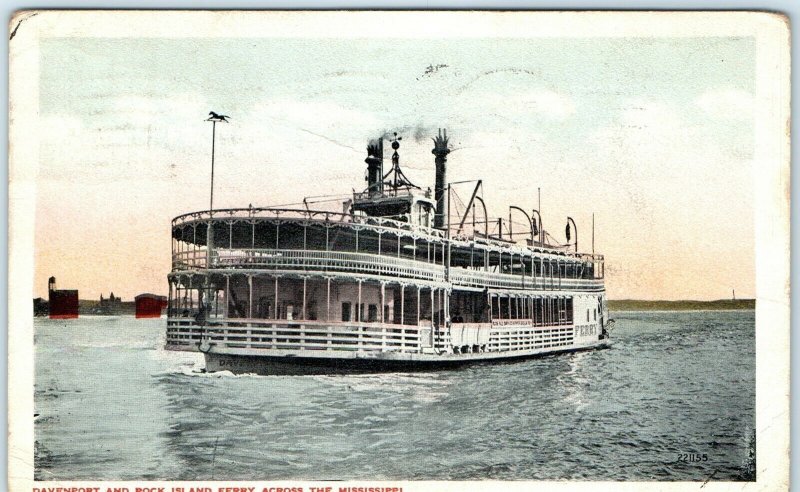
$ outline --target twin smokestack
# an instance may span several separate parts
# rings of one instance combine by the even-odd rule
[[[447,186],[446,173],[447,156],[451,151],[448,147],[448,140],[446,129],[439,129],[438,136],[432,139],[434,143],[432,152],[435,156],[435,181],[434,196],[436,204],[436,210],[434,218],[434,228],[445,228],[447,213],[446,190]],[[369,142],[367,148],[368,156],[365,160],[367,166],[368,197],[380,196],[384,192],[383,171],[383,137]]]

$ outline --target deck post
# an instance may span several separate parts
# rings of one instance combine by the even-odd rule
[[[190,316],[191,312],[194,308],[194,303],[192,289],[192,284],[193,276],[189,275],[189,282],[187,291],[188,297]]]
[[[253,318],[252,314],[253,298],[253,277],[252,273],[247,275],[248,279],[248,320]]]
[[[275,276],[274,279],[274,302],[273,315],[273,319],[278,319],[278,280],[279,276]]]
[[[214,292],[214,308],[213,312],[214,314],[214,318],[218,318],[219,314],[219,309],[218,311],[219,305],[219,290],[215,285]]]
[[[358,302],[356,308],[356,320],[359,324],[361,321],[361,312],[362,290],[362,281],[360,278],[358,281]]]
[[[385,281],[381,281],[381,294],[380,317],[380,321],[382,324],[385,323],[384,315],[385,295]]]
[[[173,308],[172,300],[173,296],[173,284],[172,279],[169,279],[168,294],[168,303],[167,318],[172,317],[171,313]]]
[[[302,310],[301,315],[303,320],[306,320],[306,316],[307,294],[307,276],[303,276],[303,285],[302,306]]]
[[[180,284],[181,280],[179,276],[177,282],[176,280],[175,289],[175,312],[178,313],[176,316],[180,316],[181,311]]]
[[[435,290],[432,286],[430,290],[431,298],[431,323],[433,324],[435,317]]]
[[[224,299],[225,301],[224,308],[223,312],[224,318],[228,318],[229,311],[230,285],[230,274],[225,274],[226,283]]]
[[[400,284],[400,301],[401,299],[400,306],[400,325],[404,325],[404,296],[405,284]]]
[[[421,313],[420,314],[421,293],[421,286],[417,285],[417,326],[418,324],[419,326]]]
[[[196,268],[197,266],[195,262],[196,262],[197,252],[197,236],[196,231],[197,227],[196,224],[193,224],[193,234],[192,255],[192,266]]]
[[[330,301],[331,281],[331,277],[327,277],[327,289],[326,316],[326,320],[330,323],[331,319],[330,318]]]

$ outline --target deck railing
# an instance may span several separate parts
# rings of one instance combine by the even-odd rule
[[[210,268],[225,269],[250,269],[291,270],[321,272],[337,272],[374,275],[437,282],[445,282],[445,268],[440,265],[398,257],[352,252],[275,249],[214,249]],[[449,274],[449,281],[456,286],[483,288],[487,287],[520,290],[603,290],[603,280],[563,278],[501,273],[452,267]],[[196,268],[207,268],[207,254],[204,250],[175,253],[173,257],[173,270],[178,271]]]
[[[322,321],[302,321],[251,319],[238,319],[218,320],[201,327],[196,324],[192,318],[168,318],[166,345],[171,348],[191,350],[197,348],[198,341],[205,340],[220,347],[229,348],[249,348],[303,350],[354,350],[388,352],[407,352],[418,353],[425,347],[432,347],[430,322],[418,326],[380,323],[334,324]]]
[[[435,347],[446,352],[451,352],[451,343],[459,353],[478,351],[500,352],[561,347],[568,347],[574,343],[574,328],[571,324],[566,326],[497,326],[488,323],[466,324],[455,323],[448,329],[433,330],[429,321],[418,326],[374,323],[347,324],[318,321],[299,321],[251,319],[219,320],[205,326],[198,326],[192,318],[168,318],[166,345],[168,349],[192,351],[199,351],[202,343],[212,349],[274,349],[320,351],[345,351],[423,353]]]
[[[305,225],[315,223],[327,225],[338,223],[351,225],[357,228],[363,226],[380,229],[384,232],[395,231],[404,231],[408,234],[438,241],[449,239],[467,245],[471,239],[492,250],[520,254],[532,249],[542,254],[552,255],[553,259],[575,258],[585,261],[602,261],[604,255],[572,252],[559,245],[537,245],[533,247],[527,247],[497,238],[487,237],[480,234],[459,236],[449,236],[446,230],[411,223],[390,218],[350,214],[337,212],[318,210],[274,208],[245,208],[208,210],[192,212],[175,217],[172,221],[172,228],[178,228],[200,223],[216,222],[243,221],[253,224],[264,221],[279,223],[285,221],[297,221]]]
[[[547,276],[536,276],[490,272],[482,270],[473,270],[462,268],[451,268],[449,274],[449,280],[452,284],[461,286],[482,288],[486,287],[521,290],[555,290],[559,289],[572,290],[603,290],[603,280],[563,278]]]
[[[288,269],[347,272],[389,276],[440,282],[444,282],[444,266],[402,258],[361,253],[333,251],[286,250],[264,249],[216,249],[212,257],[212,268],[255,268]]]
[[[202,222],[212,220],[239,220],[256,221],[260,219],[273,220],[287,220],[296,219],[313,222],[330,223],[336,222],[352,224],[357,226],[362,225],[409,231],[438,238],[444,238],[447,234],[443,230],[414,224],[389,218],[350,214],[327,211],[280,208],[238,208],[236,209],[219,209],[211,211],[198,211],[181,215],[172,219],[172,226],[176,227],[197,222]]]

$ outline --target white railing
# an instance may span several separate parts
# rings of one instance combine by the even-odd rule
[[[443,230],[396,220],[390,218],[348,214],[328,211],[299,209],[267,208],[239,208],[235,209],[222,209],[198,211],[181,215],[172,220],[173,228],[195,223],[205,223],[213,221],[243,220],[254,222],[294,220],[309,222],[315,222],[324,224],[339,223],[351,224],[355,226],[369,226],[391,230],[398,230],[412,232],[419,235],[427,235],[433,238],[443,239],[447,234]]]
[[[302,271],[355,273],[438,282],[445,282],[445,268],[440,265],[398,257],[352,252],[278,249],[216,249],[212,251],[211,268],[297,270]],[[602,279],[579,279],[522,275],[492,272],[454,267],[449,272],[449,282],[456,286],[526,290],[576,290],[599,291],[604,288]],[[173,255],[173,271],[207,267],[207,254],[204,250],[179,252]]]
[[[421,347],[431,345],[421,338],[420,331],[430,333],[431,325],[409,325],[370,323],[346,324],[320,321],[245,319],[212,320],[205,326],[198,326],[192,318],[169,318],[167,325],[167,346],[175,348],[196,348],[201,339],[225,348],[248,348],[314,350],[354,350],[388,352],[392,351],[417,353],[421,351]]]
[[[452,284],[457,285],[482,288],[487,287],[524,290],[600,290],[604,289],[602,280],[584,279],[575,279],[552,277],[533,277],[526,275],[500,273],[454,267],[450,269],[449,279]]]
[[[232,319],[211,321],[207,326],[198,326],[192,318],[168,318],[166,344],[168,349],[199,351],[203,345],[212,349],[271,349],[321,351],[345,351],[423,353],[433,346],[447,353],[464,350],[471,352],[476,345],[479,351],[499,352],[568,347],[574,343],[574,326],[497,326],[487,323],[455,323],[448,329],[433,330],[431,324],[407,325],[372,323],[332,323],[321,321],[299,321],[252,319]]]
[[[172,264],[174,270],[201,269],[206,268],[207,264],[207,252],[204,250],[190,250],[188,251],[184,251],[173,253],[173,259]]]
[[[293,269],[319,271],[336,271],[409,278],[440,282],[444,282],[444,266],[397,257],[352,252],[273,249],[215,249],[212,256],[211,268],[252,268]]]

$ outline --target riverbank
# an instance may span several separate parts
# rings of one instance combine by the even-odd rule
[[[672,301],[664,301],[634,300],[628,299],[626,300],[608,300],[608,306],[611,311],[675,311],[698,310],[751,310],[755,309],[755,299],[739,299],[735,300],[729,299],[709,301],[684,300]]]

